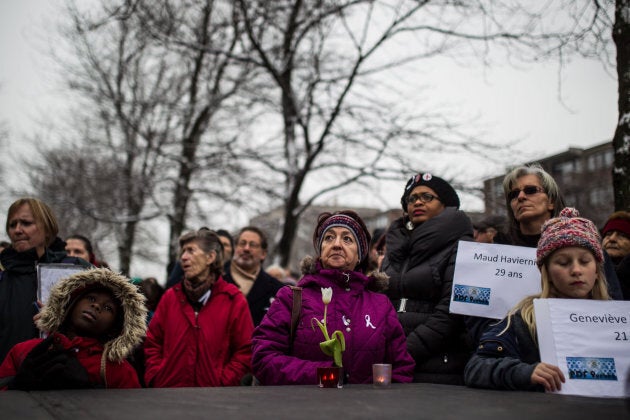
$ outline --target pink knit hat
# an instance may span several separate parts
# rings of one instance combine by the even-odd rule
[[[540,267],[548,256],[558,249],[562,248],[575,246],[585,248],[591,251],[594,255],[597,262],[602,263],[604,259],[603,252],[601,246],[601,238],[597,229],[593,222],[587,219],[579,217],[579,211],[573,208],[567,207],[561,211],[559,217],[550,219],[544,223],[538,244],[537,251],[537,265]]]

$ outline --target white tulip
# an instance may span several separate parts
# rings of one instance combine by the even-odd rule
[[[322,298],[323,303],[326,305],[330,303],[332,298],[332,294],[333,292],[331,287],[327,287],[329,288],[321,288]]]

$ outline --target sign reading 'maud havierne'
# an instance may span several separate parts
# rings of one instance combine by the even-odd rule
[[[460,241],[457,254],[450,307],[452,313],[499,319],[503,318],[511,308],[523,298],[527,296],[540,293],[540,273],[536,265],[536,248]]]

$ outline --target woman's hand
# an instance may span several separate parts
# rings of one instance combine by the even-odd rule
[[[561,383],[565,382],[565,378],[561,370],[556,366],[542,362],[537,364],[531,376],[531,383],[543,385],[546,392],[555,391],[559,391],[561,388]]]

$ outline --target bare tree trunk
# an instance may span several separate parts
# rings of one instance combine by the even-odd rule
[[[302,187],[304,177],[301,173],[298,177],[294,178],[294,186],[289,192],[288,198],[286,202],[284,213],[284,223],[282,227],[282,233],[275,253],[280,259],[280,264],[284,267],[288,267],[290,264],[292,247],[297,233],[300,215],[296,210],[300,208],[299,201],[299,193]]]
[[[613,28],[613,38],[616,45],[617,53],[618,97],[618,106],[619,118],[613,141],[613,148],[615,152],[613,171],[613,185],[615,205],[615,210],[630,210],[630,0],[616,0],[615,21]]]
[[[120,265],[120,270],[123,274],[128,276],[130,272],[130,268],[132,257],[132,251],[135,239],[137,222],[133,221],[125,224],[123,230],[123,238],[120,240],[118,249]]]
[[[193,167],[197,145],[190,139],[186,139],[184,142],[182,158],[177,179],[177,182],[173,196],[173,208],[174,212],[173,216],[169,218],[170,227],[169,248],[169,263],[174,262],[177,258],[177,254],[178,246],[177,242],[179,237],[183,231],[186,218],[187,209],[191,196],[190,183],[193,173]]]

